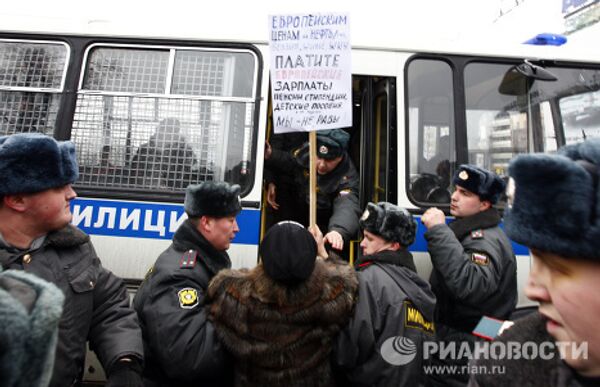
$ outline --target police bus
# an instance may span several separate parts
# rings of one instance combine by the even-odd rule
[[[264,141],[271,135],[270,122],[271,113],[269,74],[268,15],[277,12],[257,3],[239,15],[206,12],[185,16],[180,9],[166,7],[148,18],[134,12],[96,19],[78,7],[67,12],[49,7],[31,7],[25,12],[0,11],[0,136],[22,132],[39,132],[76,143],[81,179],[74,185],[79,197],[72,202],[73,223],[89,234],[104,265],[123,278],[134,290],[185,218],[182,202],[186,185],[207,180],[241,184],[243,209],[238,218],[240,229],[229,251],[234,267],[255,266],[266,213],[263,186]],[[600,135],[600,59],[569,52],[568,42],[564,47],[488,44],[483,47],[457,47],[432,40],[426,44],[404,35],[394,36],[394,25],[351,16],[353,121],[349,153],[360,174],[360,203],[388,201],[410,209],[418,218],[430,205],[449,210],[451,175],[461,163],[472,163],[506,176],[508,160],[522,152],[554,152],[559,146]],[[431,268],[423,235],[426,228],[420,224],[416,242],[411,246],[420,275],[428,278]],[[519,306],[529,304],[521,291],[529,271],[530,260],[526,247],[513,245],[518,258]],[[356,241],[350,255],[358,254]]]

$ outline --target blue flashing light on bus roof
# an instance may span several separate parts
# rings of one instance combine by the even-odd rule
[[[558,46],[562,45],[567,42],[567,37],[563,35],[558,34],[546,33],[541,33],[530,39],[522,43],[524,44],[541,45],[551,45]]]

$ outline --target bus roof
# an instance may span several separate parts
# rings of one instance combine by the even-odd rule
[[[440,12],[432,12],[408,15],[397,9],[397,2],[390,0],[380,1],[366,8],[364,3],[336,0],[308,0],[296,3],[271,0],[252,2],[240,0],[223,0],[209,3],[180,0],[159,1],[121,0],[103,0],[101,8],[94,9],[72,0],[59,0],[51,1],[30,0],[21,2],[9,2],[0,8],[1,32],[90,35],[228,42],[241,42],[259,44],[268,44],[269,15],[276,15],[336,12],[349,14],[352,46],[357,49],[368,49],[394,51],[521,57],[533,59],[546,59],[592,61],[600,61],[600,55],[593,50],[586,50],[568,43],[563,46],[533,46],[510,41],[491,31],[491,25],[473,23],[470,28],[459,30],[461,21],[450,15],[435,16]],[[468,15],[462,15],[468,21]]]

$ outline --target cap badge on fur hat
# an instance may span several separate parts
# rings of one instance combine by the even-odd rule
[[[329,151],[327,146],[323,145],[319,148],[319,153],[323,155],[327,155]]]
[[[370,214],[368,209],[365,209],[365,210],[360,219],[362,221],[364,221],[368,219]]]
[[[463,170],[463,171],[460,172],[458,176],[461,180],[468,180],[469,176],[467,172]]]

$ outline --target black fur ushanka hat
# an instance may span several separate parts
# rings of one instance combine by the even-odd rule
[[[505,212],[505,229],[508,236],[515,241],[532,248],[566,257],[583,258],[600,261],[600,138],[594,138],[578,144],[563,147],[555,154],[533,154],[517,156],[509,165],[509,173],[510,179],[507,191],[507,208]]]
[[[499,176],[492,172],[474,165],[464,164],[459,167],[456,171],[453,178],[453,184],[461,187],[479,196],[480,200],[487,200],[494,204],[497,202],[501,195],[505,190],[505,183]]]
[[[0,137],[0,187],[0,195],[4,195],[39,192],[73,183],[78,179],[79,174],[74,145],[71,141],[57,141],[52,137],[37,133],[19,133]]]
[[[369,202],[359,222],[361,228],[381,237],[387,241],[400,243],[403,247],[407,247],[413,243],[416,235],[417,224],[414,220],[409,212],[405,209],[387,202],[380,202],[376,204]]]
[[[225,182],[214,182],[210,181],[194,185],[189,185],[186,190],[184,205],[184,209],[188,216],[192,218],[196,217],[207,216],[218,218],[230,216],[236,216],[242,209],[240,195],[241,188],[238,184],[232,185]]]

